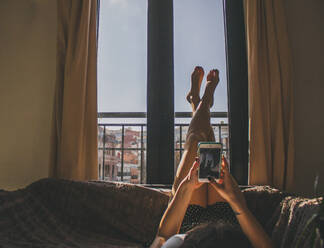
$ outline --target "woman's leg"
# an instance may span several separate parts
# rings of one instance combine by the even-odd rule
[[[178,167],[172,190],[172,195],[174,195],[180,183],[188,173],[194,162],[197,155],[198,142],[203,141],[213,141],[215,140],[212,128],[210,124],[210,107],[213,101],[214,92],[219,80],[217,70],[213,70],[208,73],[206,88],[203,96],[200,102],[191,102],[193,112],[193,116],[188,129],[185,145],[185,149]],[[204,184],[193,193],[190,204],[194,204],[206,207],[208,203],[208,185]],[[200,87],[203,75],[203,71],[196,68],[192,75],[192,85],[190,93],[188,95],[192,94],[193,95],[198,93],[191,90]],[[190,98],[194,101],[194,96]],[[195,99],[198,99],[196,94]]]

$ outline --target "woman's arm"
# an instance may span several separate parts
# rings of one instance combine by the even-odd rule
[[[228,165],[226,160],[223,156],[222,161],[222,173],[223,179],[218,183],[212,178],[209,179],[211,184],[226,201],[230,204],[243,231],[250,241],[254,248],[272,248],[273,245],[271,240],[262,227],[253,215],[249,210],[246,204],[244,196],[239,188],[237,183],[230,173],[229,174]]]
[[[160,223],[157,235],[166,239],[178,233],[180,228],[186,211],[192,195],[193,191],[203,184],[198,182],[198,170],[199,163],[196,161],[193,165],[188,174],[183,180],[180,184],[171,202],[169,203],[168,207],[163,216]]]

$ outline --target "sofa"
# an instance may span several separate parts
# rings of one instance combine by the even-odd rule
[[[162,215],[167,206],[169,199],[169,190],[125,183],[92,181],[86,182],[47,178],[37,181],[22,189],[11,191],[0,190],[0,247],[16,248],[21,247],[58,247],[62,248],[73,247],[87,248],[116,247],[148,247],[154,238]],[[310,247],[316,223],[309,223],[310,218],[318,212],[322,198],[304,198],[275,189],[268,186],[250,186],[242,189],[249,208],[259,221],[266,231],[272,238],[277,247]]]

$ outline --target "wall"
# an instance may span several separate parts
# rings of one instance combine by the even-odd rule
[[[55,75],[56,41],[56,1],[50,0],[0,0],[0,14],[1,18],[0,27],[0,140],[0,188],[11,190],[24,186],[36,180],[47,176],[49,168],[50,134],[53,108]]]
[[[296,173],[295,190],[300,193],[311,196],[313,192],[313,183],[317,172],[320,176],[319,186],[321,193],[324,193],[324,92],[324,56],[323,52],[324,36],[324,0],[284,0],[285,4],[288,27],[288,33],[291,44],[294,67],[295,123],[295,144],[296,152],[295,159]]]

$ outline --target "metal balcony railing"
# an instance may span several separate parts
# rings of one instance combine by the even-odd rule
[[[146,113],[142,112],[129,112],[117,113],[98,113],[98,140],[99,174],[99,180],[121,181],[133,183],[146,183],[146,123],[109,123],[109,120],[117,118],[134,118],[139,119],[146,118]],[[214,130],[216,141],[223,143],[223,151],[228,154],[228,124],[224,123],[213,123],[213,120],[221,118],[227,118],[227,112],[211,112],[212,126]],[[175,155],[175,171],[183,153],[187,129],[189,125],[189,123],[175,123],[175,141],[174,145]],[[186,112],[175,112],[175,118],[190,118],[192,113]]]

